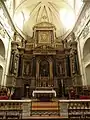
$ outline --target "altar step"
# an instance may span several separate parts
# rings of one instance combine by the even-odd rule
[[[69,118],[65,118],[58,116],[47,116],[49,117],[45,116],[32,116],[32,117],[21,119],[24,120],[71,120]],[[74,120],[80,120],[76,118],[77,119],[71,119]],[[81,118],[81,120],[82,120],[82,119]]]
[[[34,101],[32,101],[31,114],[33,116],[59,116],[59,112],[58,101],[42,102]]]

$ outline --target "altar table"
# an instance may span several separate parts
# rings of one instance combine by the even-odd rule
[[[54,97],[56,97],[56,91],[54,90],[43,90],[45,91],[41,90],[34,90],[32,93],[33,98],[35,95],[36,94],[43,94],[41,93],[46,94],[54,94]]]

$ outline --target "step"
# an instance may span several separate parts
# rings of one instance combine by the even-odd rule
[[[46,116],[50,116],[53,115],[53,116],[57,115],[58,117],[59,113],[58,102],[57,101],[45,102],[41,102],[33,101],[32,103],[32,107],[31,111],[33,112],[31,112],[33,116],[38,116],[36,115],[42,116],[42,115]]]
[[[58,102],[32,102],[32,110],[58,110]]]
[[[38,116],[26,117],[28,118],[23,118],[23,120],[68,120],[70,119],[60,116],[47,116],[49,117],[45,116],[40,116],[36,115]],[[73,119],[76,120],[78,119]]]

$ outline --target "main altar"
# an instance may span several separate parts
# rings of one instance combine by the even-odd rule
[[[19,39],[18,35],[16,32],[14,35],[14,41],[12,41],[11,46],[11,56],[9,70],[7,82],[7,86],[14,86],[15,88],[15,96],[21,98],[32,98],[36,96],[37,97],[43,97],[47,96],[51,98],[55,97],[59,98],[68,94],[68,88],[73,85],[82,84],[77,80],[80,79],[79,70],[78,58],[77,53],[77,44],[74,40],[70,41],[70,47],[67,47],[67,40],[62,40],[62,38],[60,37],[56,37],[56,29],[54,25],[50,23],[46,22],[42,22],[38,24],[36,24],[33,28],[33,36],[31,37],[27,37],[27,39]],[[75,38],[72,35],[71,36],[71,38]]]

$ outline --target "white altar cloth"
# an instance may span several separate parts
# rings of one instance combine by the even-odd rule
[[[48,91],[44,90],[45,91],[41,90],[34,90],[32,93],[33,98],[35,95],[35,94],[40,93],[50,93],[54,94],[54,97],[56,97],[56,91],[54,90],[46,90]]]

